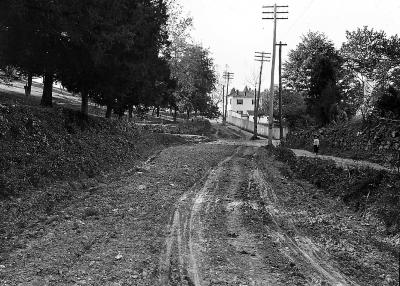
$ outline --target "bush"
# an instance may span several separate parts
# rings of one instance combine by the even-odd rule
[[[400,91],[395,89],[394,87],[390,87],[387,91],[380,94],[376,106],[376,108],[380,116],[382,116],[392,118],[400,118]]]

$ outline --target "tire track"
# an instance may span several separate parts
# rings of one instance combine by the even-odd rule
[[[285,280],[290,273],[277,271],[275,267],[268,264],[264,258],[277,259],[282,256],[296,263],[308,278],[300,282],[311,285],[323,282],[337,286],[357,286],[358,284],[339,272],[311,240],[300,233],[289,218],[283,215],[279,200],[271,184],[265,178],[255,161],[256,146],[238,146],[235,153],[225,159],[213,168],[178,200],[166,237],[164,254],[160,258],[160,285],[188,285],[192,286],[211,285],[215,283],[229,283],[238,277],[246,285],[290,285]],[[266,212],[270,218],[270,227],[266,225],[262,232],[279,243],[275,246],[264,241],[249,228],[243,219],[245,215],[244,211],[250,209],[254,212]],[[225,228],[229,236],[225,236],[216,228]],[[214,254],[223,255],[223,260],[218,261]],[[223,217],[213,215],[214,211],[220,213]]]
[[[289,251],[284,251],[287,256],[293,260],[305,265],[309,265],[314,269],[313,273],[317,272],[319,277],[328,281],[331,285],[340,286],[356,286],[358,284],[339,272],[336,268],[318,254],[319,250],[317,246],[308,238],[301,235],[290,220],[287,221],[294,232],[297,239],[293,239],[280,227],[280,223],[283,219],[280,215],[278,199],[270,183],[266,181],[258,168],[253,170],[253,176],[254,180],[259,187],[260,195],[266,205],[265,204],[265,209],[271,217],[277,231],[271,230],[271,234],[273,234],[282,245],[288,247]],[[312,272],[310,276],[314,276]]]
[[[174,258],[180,261],[177,266],[180,274],[180,282],[186,280],[189,285],[201,286],[201,274],[199,268],[198,261],[201,250],[201,246],[199,242],[202,238],[202,229],[201,220],[199,216],[200,211],[207,200],[206,197],[209,191],[215,188],[224,169],[223,166],[231,160],[240,151],[241,147],[238,147],[234,153],[219,163],[216,167],[209,170],[203,178],[192,187],[189,191],[182,195],[178,202],[174,213],[172,217],[165,243],[165,251],[160,260],[160,275],[159,279],[160,285],[170,285],[172,264]],[[179,253],[173,253],[172,250],[176,243]]]

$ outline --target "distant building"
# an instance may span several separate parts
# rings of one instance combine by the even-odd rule
[[[235,112],[245,116],[252,115],[254,112],[255,97],[254,96],[254,90],[252,90],[247,87],[242,91],[237,90],[233,88],[228,96],[228,106],[226,110]],[[263,102],[266,100],[267,91],[261,92],[259,106],[261,107]]]

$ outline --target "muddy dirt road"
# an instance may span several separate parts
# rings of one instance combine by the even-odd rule
[[[125,174],[110,176],[94,186],[71,193],[68,202],[54,207],[54,212],[27,226],[25,231],[7,240],[7,246],[2,248],[0,254],[0,285],[172,285],[336,285],[397,285],[398,281],[396,253],[386,242],[378,224],[373,225],[350,211],[341,203],[306,183],[287,178],[281,174],[282,163],[275,162],[259,142],[229,139],[212,142],[170,147]]]
[[[280,205],[280,200],[271,183],[266,177],[258,156],[259,148],[251,146],[237,146],[234,154],[226,158],[208,172],[204,178],[181,197],[178,202],[169,229],[169,235],[166,239],[166,247],[160,261],[160,285],[329,285],[370,285],[360,284],[350,276],[343,274],[336,263],[307,236],[297,229],[290,217]]]

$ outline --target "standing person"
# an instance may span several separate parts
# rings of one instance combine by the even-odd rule
[[[313,142],[314,152],[317,156],[318,155],[319,147],[319,143],[320,145],[319,139],[317,135],[315,135],[314,138]]]

